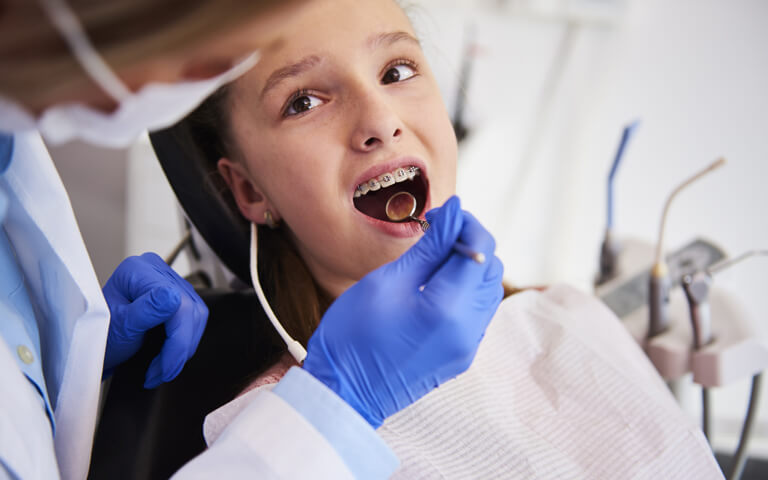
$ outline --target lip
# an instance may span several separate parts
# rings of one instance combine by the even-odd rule
[[[403,238],[412,237],[422,233],[421,228],[417,222],[412,221],[396,223],[380,220],[369,216],[356,209],[352,201],[354,192],[358,185],[380,175],[394,170],[400,167],[413,166],[420,168],[420,175],[426,175],[426,170],[424,162],[415,157],[398,157],[400,158],[373,166],[363,172],[356,178],[355,182],[350,191],[348,197],[351,208],[363,221],[377,229],[391,236]],[[428,184],[427,195],[424,207],[420,213],[419,218],[424,219],[424,213],[428,211],[431,207],[431,197]]]
[[[398,223],[382,221],[368,216],[355,209],[361,218],[370,225],[386,234],[394,237],[405,238],[412,237],[422,233],[421,228],[417,222],[411,221]]]

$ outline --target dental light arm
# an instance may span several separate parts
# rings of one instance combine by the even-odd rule
[[[708,173],[725,164],[725,158],[720,158],[682,183],[672,191],[665,204],[661,220],[658,242],[656,248],[654,265],[651,270],[649,290],[649,312],[650,316],[648,334],[649,338],[664,332],[668,328],[669,322],[668,314],[669,292],[671,283],[668,268],[663,257],[663,247],[666,219],[673,199],[685,188]]]

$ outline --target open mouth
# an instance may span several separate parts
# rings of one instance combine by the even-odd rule
[[[387,172],[370,179],[363,183],[359,184],[355,190],[353,202],[355,207],[361,212],[370,217],[384,221],[391,221],[386,214],[386,203],[393,195],[404,191],[410,193],[415,197],[417,205],[414,215],[418,217],[422,212],[426,203],[428,187],[426,178],[416,166],[397,167],[393,172]]]

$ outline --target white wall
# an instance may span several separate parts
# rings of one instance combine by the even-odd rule
[[[83,143],[73,142],[49,150],[69,195],[80,229],[100,283],[104,284],[122,259],[125,251],[126,243],[126,220],[125,213],[127,189],[126,180],[126,151],[97,148]]]
[[[453,94],[463,25],[474,22],[479,26],[476,40],[481,50],[467,95],[475,133],[461,147],[459,190],[465,204],[495,233],[508,278],[522,285],[567,281],[589,289],[597,264],[597,254],[605,222],[605,181],[623,126],[638,117],[642,122],[627,152],[616,182],[615,229],[619,235],[654,243],[664,200],[675,185],[722,154],[730,163],[682,193],[673,205],[668,221],[666,246],[675,249],[697,236],[719,243],[731,256],[754,248],[768,248],[768,227],[763,211],[768,205],[768,136],[764,133],[768,103],[768,2],[757,0],[720,1],[716,0],[643,0],[629,3],[613,25],[570,24],[561,18],[479,11],[467,2],[426,2],[425,22],[431,29],[426,44],[442,52],[431,54],[448,94]],[[716,285],[735,292],[757,321],[763,322],[768,305],[764,292],[768,273],[768,258],[756,258],[716,277]],[[726,450],[734,446],[748,395],[747,380],[715,392],[715,443]],[[768,456],[768,395],[764,392],[755,452]],[[692,416],[698,416],[697,397],[689,391],[682,400]]]

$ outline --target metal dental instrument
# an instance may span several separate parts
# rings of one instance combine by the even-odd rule
[[[694,336],[694,347],[697,351],[713,341],[711,325],[711,316],[709,306],[708,297],[712,282],[712,277],[720,272],[753,256],[768,255],[768,250],[751,250],[733,258],[723,260],[705,269],[683,277],[682,284],[689,306]]]
[[[708,173],[722,166],[725,162],[725,158],[719,158],[708,166],[683,182],[672,191],[665,204],[662,216],[658,240],[656,247],[655,262],[651,270],[649,290],[649,309],[650,313],[648,337],[652,337],[665,331],[669,324],[668,312],[669,294],[671,287],[671,281],[669,277],[669,270],[663,256],[663,245],[666,219],[672,201],[680,191]]]
[[[736,257],[722,260],[712,266],[684,276],[682,280],[683,289],[688,302],[693,332],[693,346],[695,350],[699,350],[712,342],[713,337],[710,306],[708,297],[712,284],[713,276],[751,257],[760,255],[768,257],[768,249],[747,251]],[[734,457],[732,472],[728,479],[740,478],[746,459],[746,447],[752,429],[757,408],[756,404],[762,379],[762,372],[753,377],[753,386],[747,413],[736,453]],[[707,440],[711,442],[711,422],[710,415],[711,407],[710,388],[702,386],[702,429]]]
[[[730,259],[725,259],[707,268],[706,271],[710,276],[712,276],[736,264],[753,256],[768,256],[768,249],[762,249],[758,250],[753,250],[745,252],[738,256]]]
[[[387,201],[385,208],[386,215],[391,221],[400,222],[407,220],[418,222],[424,232],[430,227],[428,222],[415,216],[417,206],[417,202],[414,196],[408,192],[402,191],[391,196]]]
[[[389,198],[385,206],[386,215],[392,222],[400,222],[409,220],[418,222],[424,232],[430,227],[428,222],[415,216],[417,206],[417,202],[414,196],[410,192],[402,191],[396,193]],[[453,245],[454,249],[479,264],[485,263],[486,258],[483,253],[474,251],[463,243],[457,242]]]

